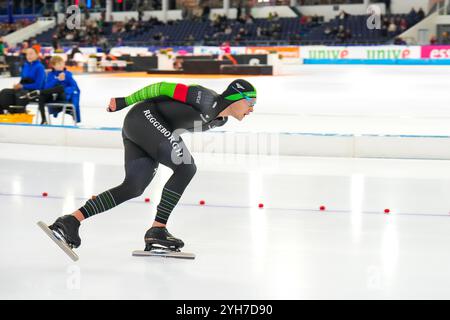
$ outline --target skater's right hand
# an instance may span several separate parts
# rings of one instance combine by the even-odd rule
[[[116,110],[116,100],[115,98],[111,98],[110,101],[109,105],[107,109],[108,112],[115,112]]]

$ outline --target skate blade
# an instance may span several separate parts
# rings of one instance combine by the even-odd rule
[[[75,261],[79,260],[79,258],[77,254],[63,241],[57,238],[54,233],[44,222],[40,221],[37,224],[61,249],[75,262]]]
[[[177,252],[168,250],[160,249],[154,249],[150,251],[140,250],[133,251],[132,255],[135,256],[143,256],[164,257],[169,258],[188,259],[195,259],[195,254],[191,253],[181,252]]]

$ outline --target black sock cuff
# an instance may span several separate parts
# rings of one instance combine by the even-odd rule
[[[80,207],[82,208],[79,208],[79,210],[82,214],[85,219],[89,218],[89,215],[84,207]]]
[[[167,219],[163,219],[160,217],[156,216],[155,219],[155,221],[160,223],[165,224],[167,223]]]

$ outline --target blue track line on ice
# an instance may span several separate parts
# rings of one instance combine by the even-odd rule
[[[340,209],[327,209],[326,211],[322,211],[317,209],[307,208],[286,208],[270,207],[266,207],[262,209],[255,207],[248,206],[228,205],[221,205],[207,204],[203,205],[188,203],[179,203],[178,206],[183,206],[205,208],[205,207],[218,208],[245,209],[269,210],[288,211],[312,212],[329,213],[352,213],[352,210]],[[449,214],[427,214],[423,213],[401,212],[397,212],[386,214],[382,212],[374,211],[361,211],[362,214],[394,215],[409,216],[421,216],[444,217],[449,217]],[[19,197],[41,199],[51,199],[62,200],[66,197],[58,196],[46,196],[31,194],[20,194],[4,193],[0,192],[0,197]],[[131,200],[126,202],[144,204],[148,206],[148,203],[144,203],[143,201]],[[83,201],[85,201],[89,198],[81,197],[73,197],[73,199]]]

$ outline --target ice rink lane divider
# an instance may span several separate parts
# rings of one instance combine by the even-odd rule
[[[330,133],[322,132],[324,133],[302,132],[286,132],[282,131],[278,132],[264,131],[236,131],[216,130],[208,133],[226,133],[233,132],[241,134],[252,134],[256,133],[261,134],[269,134],[292,135],[308,136],[325,137],[376,137],[399,138],[421,138],[444,139],[450,139],[450,135],[430,135],[408,134],[363,134],[341,133]],[[44,126],[37,124],[30,124],[8,123],[0,123],[0,126],[14,126],[37,127],[48,129],[55,128],[60,128],[82,130],[115,131],[120,131],[123,129],[120,127],[93,127],[81,126],[59,125],[52,125]]]
[[[317,208],[292,208],[270,207],[268,208],[264,207],[264,211],[276,211],[315,212],[323,214],[331,215],[334,213],[346,213],[351,214],[353,210],[341,209],[333,209],[327,208],[326,213]],[[419,216],[442,217],[450,217],[450,213],[440,214],[431,214],[415,212],[401,212],[391,211],[389,215],[386,215],[383,208],[380,208],[380,211],[362,211],[361,214],[366,214],[390,216]],[[197,203],[184,203],[180,202],[177,206],[186,207],[204,207],[219,208],[242,209],[258,209],[257,203],[255,206],[242,206],[236,205],[214,204],[200,205]],[[50,199],[63,200],[67,197],[49,195],[44,198],[38,194],[17,194],[0,192],[0,197],[17,197],[42,199],[46,200]],[[129,200],[128,203],[148,204],[140,200]],[[81,201],[86,201],[91,198],[79,197],[73,197],[73,199]]]

